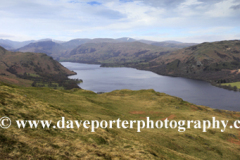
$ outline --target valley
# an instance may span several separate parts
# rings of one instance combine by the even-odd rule
[[[24,52],[45,53],[57,60],[63,62],[74,62],[94,64],[101,64],[102,67],[130,67],[145,70],[149,70],[161,75],[183,77],[207,81],[217,86],[224,83],[236,82],[240,81],[240,75],[238,71],[240,67],[240,41],[236,40],[229,41],[207,42],[201,44],[187,43],[172,41],[157,42],[144,40],[137,40],[130,38],[109,39],[107,38],[99,38],[95,39],[77,39],[66,42],[62,42],[50,40],[45,40],[32,43],[15,50],[18,51]]]
[[[0,12],[0,135],[0,160],[151,160],[240,160],[240,22],[240,0],[234,0],[95,0],[12,0],[1,1]]]
[[[63,42],[43,41],[29,44],[13,51],[9,51],[1,47],[0,52],[1,59],[0,68],[0,114],[11,118],[13,123],[10,128],[1,130],[0,139],[0,153],[4,159],[117,159],[193,159],[239,159],[239,142],[240,136],[239,129],[232,129],[229,125],[223,133],[220,129],[208,128],[206,133],[199,129],[189,128],[182,132],[178,132],[177,128],[173,129],[168,128],[156,129],[143,129],[138,134],[136,126],[131,129],[118,129],[114,124],[112,128],[100,128],[93,132],[89,129],[79,128],[74,129],[38,128],[25,128],[19,129],[15,120],[51,120],[55,122],[63,117],[74,120],[111,120],[115,119],[130,120],[140,120],[146,122],[146,116],[155,121],[168,119],[173,120],[207,120],[212,121],[212,117],[222,120],[227,120],[231,123],[240,118],[240,113],[236,111],[220,110],[190,103],[180,98],[149,89],[143,89],[135,91],[126,89],[116,90],[110,92],[98,94],[91,91],[82,89],[77,85],[82,79],[68,79],[70,75],[76,75],[75,69],[67,69],[56,60],[91,63],[109,67],[124,66],[153,71],[160,74],[198,79],[229,82],[238,80],[238,41],[220,42],[207,44],[209,48],[202,44],[182,49],[171,47],[156,46],[140,42],[126,42],[122,38],[120,42],[112,42],[112,39],[97,39],[88,44],[89,39],[73,41],[74,45],[69,42],[63,48]]]

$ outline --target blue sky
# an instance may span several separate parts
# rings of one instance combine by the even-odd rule
[[[157,41],[174,40],[185,42],[197,42],[197,43],[223,40],[240,39],[240,0],[98,0],[94,1],[84,0],[7,0],[0,0],[1,4],[0,9],[0,20],[1,24],[0,31],[0,39],[8,39],[20,41],[29,40],[36,40],[45,38],[49,38],[66,41],[71,39],[80,38],[112,38],[129,37],[137,39],[144,39]]]

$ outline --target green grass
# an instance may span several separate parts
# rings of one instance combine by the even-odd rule
[[[117,129],[115,125],[113,129],[97,129],[96,132],[92,132],[88,129],[81,128],[77,129],[18,129],[13,121],[21,119],[51,120],[55,123],[63,117],[67,120],[114,120],[119,118],[122,120],[144,120],[148,115],[152,121],[171,117],[175,120],[185,120],[190,119],[197,120],[210,119],[214,116],[220,120],[224,120],[228,119],[232,121],[240,118],[240,112],[224,111],[219,111],[207,107],[194,105],[179,98],[156,92],[153,90],[141,90],[137,91],[125,90],[119,90],[108,93],[100,94],[85,90],[78,89],[66,90],[57,90],[46,88],[27,88],[8,85],[0,84],[0,115],[11,117],[13,124],[9,129],[1,129],[0,138],[0,149],[1,157],[7,159],[188,159],[240,159],[240,140],[239,130],[233,129],[228,129],[223,133],[218,130],[211,129],[204,133],[198,129],[187,129],[186,132],[180,133],[175,129],[142,129],[142,132],[137,133],[137,128],[131,129]]]
[[[236,86],[239,90],[240,88],[240,82],[234,82],[232,83],[223,83],[220,85],[226,85],[226,86],[230,85],[232,87]]]
[[[59,86],[59,84],[57,83],[51,82],[51,85],[48,84],[50,83],[44,82],[46,83],[42,82],[37,82],[36,85],[37,87],[41,87],[50,88],[61,90],[64,90],[64,87]]]

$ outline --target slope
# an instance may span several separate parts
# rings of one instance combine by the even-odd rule
[[[67,76],[75,74],[74,72],[70,71],[61,65],[61,64],[45,54],[29,53],[14,52],[8,51],[1,47],[0,48],[0,80],[4,82],[27,86],[35,85],[40,86],[44,86],[48,84],[53,87],[60,86],[67,88],[71,88],[78,87],[73,81],[68,79]]]
[[[90,128],[85,130],[81,125],[79,129],[74,125],[75,128],[66,129],[53,129],[52,126],[57,124],[57,121],[65,117],[65,128],[68,120],[107,120],[116,120],[119,118],[122,120],[141,120],[146,121],[146,117],[150,117],[151,120],[163,120],[167,118],[170,120],[208,120],[212,121],[213,116],[220,120],[228,120],[231,122],[240,118],[240,113],[236,112],[211,109],[203,106],[199,106],[186,102],[181,99],[151,90],[143,90],[137,91],[123,90],[115,91],[98,95],[93,92],[77,89],[67,91],[65,90],[56,90],[45,88],[27,88],[7,86],[0,84],[0,115],[9,117],[12,121],[12,126],[7,129],[0,129],[0,151],[2,159],[167,159],[191,160],[204,159],[221,160],[230,159],[240,159],[240,134],[239,130],[226,128],[225,132],[220,132],[220,129],[215,129],[209,128],[204,134],[201,129],[188,129],[184,132],[178,132],[178,128],[174,129],[142,129],[141,132],[137,132],[136,124],[133,129],[118,129],[114,123],[113,128],[99,129],[92,133]],[[52,122],[50,129],[40,127],[34,129],[27,125],[25,129],[17,127],[16,120],[51,120]]]
[[[146,66],[142,69],[147,69],[155,72],[160,74],[185,77],[204,80],[208,81],[223,82],[240,81],[240,73],[238,69],[240,68],[240,41],[236,40],[230,41],[224,41],[208,43],[204,43],[169,53],[165,55],[159,57],[151,61],[148,66]]]

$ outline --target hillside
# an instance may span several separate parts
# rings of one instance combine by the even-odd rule
[[[78,47],[70,52],[68,55],[60,59],[60,60],[65,61],[77,62],[90,63],[100,63],[106,66],[111,66],[115,65],[117,66],[124,65],[133,64],[141,62],[145,62],[167,53],[173,49],[169,48],[159,47],[146,44],[139,42],[133,42],[111,43],[104,42],[100,43],[92,43],[88,42],[88,43],[83,44]]]
[[[236,40],[230,41],[224,41],[208,43],[204,43],[168,53],[153,60],[143,67],[139,67],[139,68],[153,71],[159,74],[184,77],[209,81],[213,81],[222,83],[227,82],[236,81],[240,81],[240,76],[239,72],[240,66],[240,41]]]
[[[162,42],[154,42],[150,44],[153,45],[163,47],[173,48],[180,49],[192,46],[197,45],[196,43],[184,43],[173,41],[166,41]]]
[[[75,74],[74,72],[70,71],[61,65],[61,64],[45,54],[39,54],[27,52],[28,53],[14,52],[8,51],[1,47],[0,48],[0,81],[19,85],[30,86],[51,86],[54,88],[58,87],[62,87],[70,89],[71,88],[78,87],[73,80],[69,80],[66,76]]]
[[[27,88],[7,86],[0,84],[0,115],[9,117],[12,121],[11,127],[7,129],[1,129],[0,138],[0,151],[2,159],[164,159],[168,160],[172,159],[187,160],[209,159],[214,160],[229,160],[240,159],[240,134],[239,130],[226,128],[225,132],[220,132],[220,129],[215,129],[209,128],[206,132],[202,132],[202,129],[188,129],[184,132],[180,132],[176,129],[141,129],[141,132],[137,132],[136,124],[133,129],[117,128],[115,123],[112,128],[101,129],[99,128],[92,132],[90,128],[86,129],[82,126],[78,129],[74,123],[74,129],[53,129],[52,125],[56,125],[58,121],[65,117],[65,126],[69,125],[66,121],[71,120],[100,120],[116,120],[119,118],[122,120],[141,120],[146,121],[146,116],[155,121],[167,119],[172,120],[208,120],[212,121],[213,116],[220,120],[229,120],[229,124],[240,117],[240,113],[230,111],[216,110],[203,106],[199,106],[186,102],[181,99],[151,90],[144,90],[136,91],[124,90],[114,91],[109,93],[99,94],[89,91],[77,89],[67,91],[65,90],[56,90],[45,88]],[[31,129],[29,125],[24,129],[17,128],[16,120],[51,120],[52,124],[50,128],[43,128],[40,126],[36,129]]]

